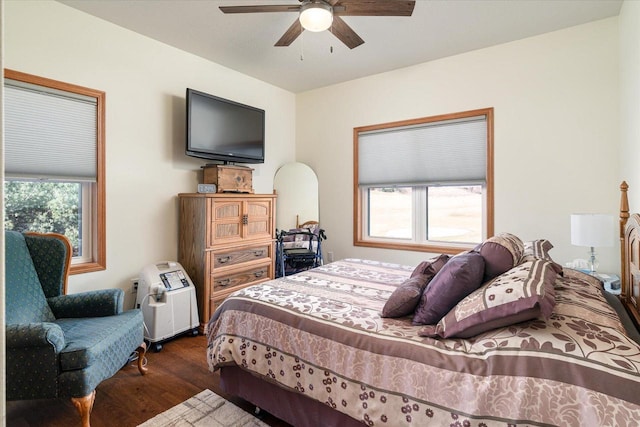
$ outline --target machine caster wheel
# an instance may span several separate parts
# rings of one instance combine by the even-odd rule
[[[152,344],[152,347],[151,347],[154,352],[159,352],[161,351],[163,347],[162,344],[158,343],[156,343]]]

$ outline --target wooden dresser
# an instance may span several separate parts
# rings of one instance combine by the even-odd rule
[[[275,204],[276,195],[223,193],[179,193],[179,235],[178,260],[186,270],[196,287],[196,292],[200,322],[200,332],[204,333],[204,328],[217,306],[231,293],[241,288],[260,283],[274,278]]]

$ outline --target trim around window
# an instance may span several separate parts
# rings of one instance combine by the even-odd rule
[[[492,236],[494,232],[494,185],[493,181],[494,169],[494,155],[493,108],[481,109],[416,119],[374,125],[354,128],[353,138],[354,142],[354,179],[353,183],[354,213],[353,221],[354,231],[354,246],[370,247],[384,249],[417,251],[422,252],[455,254],[462,251],[472,249],[476,244],[430,241],[426,243],[404,242],[397,240],[378,239],[368,238],[365,228],[366,222],[364,215],[366,211],[366,199],[359,185],[359,154],[358,149],[359,135],[365,132],[419,125],[436,122],[461,119],[477,116],[485,116],[487,131],[486,139],[487,143],[486,150],[486,169],[484,189],[483,226],[484,238]]]
[[[97,165],[95,185],[91,185],[91,212],[90,231],[92,239],[92,247],[90,259],[86,261],[72,264],[70,270],[70,274],[76,274],[102,270],[106,269],[106,216],[105,171],[105,110],[106,96],[105,92],[54,80],[12,70],[5,68],[4,73],[5,78],[24,82],[95,98],[97,103],[96,156]]]

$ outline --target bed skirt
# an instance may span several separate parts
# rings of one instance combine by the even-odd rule
[[[260,408],[264,409],[272,415],[284,421],[297,427],[318,427],[320,420],[322,426],[331,427],[361,427],[363,423],[333,409],[327,405],[263,380],[235,366],[221,367],[220,374],[220,385],[225,392],[242,398]]]

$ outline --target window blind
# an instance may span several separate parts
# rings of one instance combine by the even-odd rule
[[[4,97],[5,103],[5,175],[10,178],[27,178],[81,181],[96,181],[97,171],[97,102],[95,98],[16,81],[5,79]]]
[[[486,115],[474,117],[427,123],[396,128],[361,132],[358,137],[358,182],[360,186],[426,184],[430,185],[486,183],[487,133]]]

